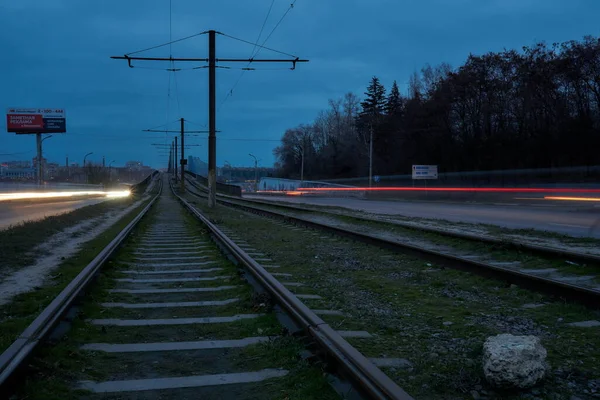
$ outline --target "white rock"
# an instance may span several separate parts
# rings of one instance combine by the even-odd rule
[[[548,367],[545,361],[547,353],[545,348],[541,344],[540,339],[535,336],[516,336],[509,334],[502,334],[495,336],[489,337],[483,345],[483,367],[485,376],[489,383],[499,388],[529,388],[539,382],[545,375]]]

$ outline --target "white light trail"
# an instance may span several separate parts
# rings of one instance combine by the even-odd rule
[[[75,191],[53,192],[28,192],[6,193],[0,193],[0,202],[5,201],[16,200],[39,199],[67,198],[85,196],[104,196],[108,198],[112,198],[127,197],[132,193],[128,190],[123,190],[119,191]]]

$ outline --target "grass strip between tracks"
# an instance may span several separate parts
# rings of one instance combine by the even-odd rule
[[[276,272],[292,273],[294,282],[303,282],[305,286],[291,289],[297,293],[312,293],[321,295],[324,300],[305,300],[313,308],[342,310],[346,316],[322,316],[336,330],[366,330],[375,336],[371,339],[348,339],[351,343],[368,357],[396,357],[408,359],[412,368],[384,368],[385,372],[409,393],[419,399],[472,399],[474,390],[480,395],[506,399],[564,399],[572,395],[585,396],[589,380],[600,378],[600,336],[598,328],[577,328],[566,325],[571,322],[599,319],[600,314],[580,306],[551,300],[545,296],[497,281],[425,263],[417,258],[397,254],[368,245],[305,229],[294,231],[276,224],[271,220],[221,206],[213,210],[206,209],[204,200],[189,196],[216,224],[230,228],[257,250],[273,260],[268,263],[280,265]],[[481,365],[482,345],[487,337],[501,333],[539,336],[548,351],[548,360],[552,368],[543,384],[535,389],[521,393],[496,391],[486,384]],[[539,308],[522,308],[526,305]]]
[[[82,303],[80,312],[68,334],[55,345],[42,347],[30,367],[32,373],[17,391],[17,396],[30,400],[75,399],[138,399],[139,393],[98,394],[94,395],[75,389],[76,381],[83,380],[142,379],[152,377],[182,376],[258,370],[265,368],[284,368],[291,372],[286,377],[254,384],[244,384],[232,389],[220,387],[165,390],[155,394],[162,399],[172,400],[186,398],[221,399],[224,393],[240,399],[287,399],[291,400],[318,399],[328,400],[339,398],[328,384],[322,369],[299,358],[303,345],[296,339],[282,334],[282,327],[261,297],[255,297],[250,286],[241,280],[237,267],[219,255],[215,267],[224,268],[217,274],[228,276],[228,285],[240,285],[236,289],[220,293],[156,295],[109,293],[110,289],[124,286],[113,279],[125,277],[119,270],[136,269],[122,262],[132,260],[142,234],[150,227],[157,212],[155,206],[140,223],[126,244],[101,271]],[[270,336],[271,341],[238,349],[175,351],[171,352],[115,354],[83,351],[80,346],[86,343],[130,343],[237,339],[254,336]],[[249,313],[265,313],[259,318],[221,324],[143,327],[95,326],[84,320],[99,318],[137,319],[224,316]],[[223,307],[193,307],[181,309],[141,309],[131,310],[102,308],[100,302],[149,302],[223,300],[228,298],[240,298],[239,302]],[[208,241],[207,230],[189,214],[186,218],[187,223]],[[209,249],[218,254],[217,246],[210,242]],[[200,286],[207,286],[210,282],[203,282]]]
[[[587,276],[600,275],[600,265],[593,263],[584,264],[568,262],[568,258],[555,256],[544,256],[527,249],[518,249],[512,246],[499,243],[495,244],[473,240],[454,237],[442,234],[420,231],[416,228],[406,228],[392,222],[377,220],[366,221],[364,216],[353,214],[333,214],[318,210],[308,211],[297,211],[274,206],[259,205],[260,208],[273,209],[288,215],[358,231],[381,237],[399,239],[406,238],[410,242],[418,246],[444,246],[438,250],[459,256],[464,255],[473,255],[484,256],[485,261],[496,262],[521,262],[515,269],[542,269],[555,268],[557,274]],[[584,285],[595,287],[600,285],[600,276],[587,280]]]

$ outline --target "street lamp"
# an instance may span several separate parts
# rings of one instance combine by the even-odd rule
[[[86,185],[88,182],[88,174],[85,168],[86,164],[86,159],[88,156],[93,154],[93,152],[89,152],[84,156],[83,163],[83,170],[85,174],[86,178]]]
[[[258,172],[257,167],[258,161],[256,157],[253,154],[249,153],[249,156],[253,157],[255,161],[255,191],[258,191]]]
[[[116,160],[112,160],[109,164],[108,168],[109,170],[109,184],[112,180],[112,165],[115,161]]]
[[[42,145],[43,141],[52,137],[52,135],[48,135],[39,141],[38,152],[37,160],[38,164],[37,166],[38,176],[38,184],[42,186],[43,180],[43,167],[42,158],[43,160],[42,153]]]

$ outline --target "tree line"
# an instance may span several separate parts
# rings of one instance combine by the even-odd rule
[[[304,159],[304,179],[342,178],[368,175],[371,137],[373,149],[373,175],[410,174],[412,164],[437,164],[442,172],[597,165],[600,158],[600,38],[586,37],[581,40],[549,45],[542,42],[518,51],[512,50],[469,56],[463,65],[455,69],[445,63],[434,67],[427,65],[409,78],[407,93],[401,93],[395,80],[388,91],[376,76],[372,78],[362,99],[350,92],[338,99],[330,99],[327,108],[319,112],[314,121],[286,130],[278,147],[274,149],[278,174],[283,177],[300,178]]]

